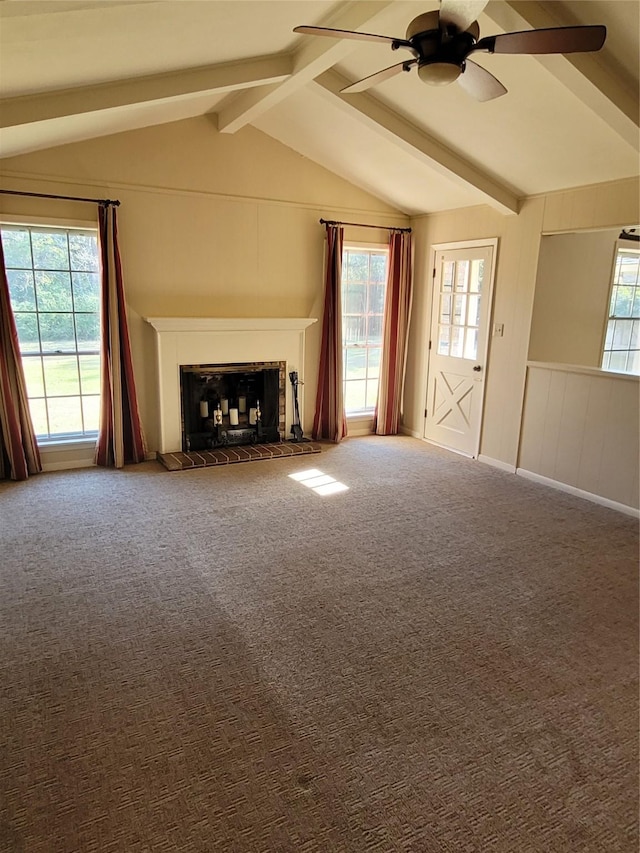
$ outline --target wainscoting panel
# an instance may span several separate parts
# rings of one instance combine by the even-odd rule
[[[639,469],[640,449],[639,428],[640,378],[584,367],[529,362],[518,468],[632,508],[639,508]]]

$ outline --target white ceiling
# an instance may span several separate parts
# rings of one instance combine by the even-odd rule
[[[3,0],[0,4],[0,157],[9,157],[71,142],[215,112],[219,132],[236,133],[249,124],[407,213],[417,214],[487,202],[503,212],[515,212],[521,196],[629,177],[638,173],[638,82],[639,0],[490,0],[478,20],[481,36],[547,26],[604,23],[608,28],[607,42],[599,53],[541,57],[478,54],[473,58],[501,80],[509,94],[482,104],[474,101],[456,85],[436,89],[421,82],[415,72],[401,74],[361,94],[340,95],[342,86],[403,59],[384,44],[299,36],[291,31],[297,24],[315,24],[402,37],[411,18],[437,7],[437,0],[421,3],[410,0],[339,2],[332,0],[107,0]]]

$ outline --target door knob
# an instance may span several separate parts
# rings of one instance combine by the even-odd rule
[[[473,367],[473,371],[478,372],[480,372],[482,369],[481,365],[477,365]]]

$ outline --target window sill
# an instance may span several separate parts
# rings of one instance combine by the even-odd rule
[[[91,437],[67,439],[58,439],[60,440],[51,439],[45,440],[37,439],[38,448],[42,451],[51,452],[65,452],[77,450],[82,450],[94,448],[97,442],[97,436]]]

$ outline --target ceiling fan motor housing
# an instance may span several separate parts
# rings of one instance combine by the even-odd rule
[[[432,85],[446,85],[455,81],[461,73],[464,61],[475,44],[479,35],[479,28],[477,22],[473,22],[465,31],[461,31],[451,24],[442,24],[438,11],[423,14],[412,20],[407,29],[406,38],[418,60],[418,75],[420,79]]]

